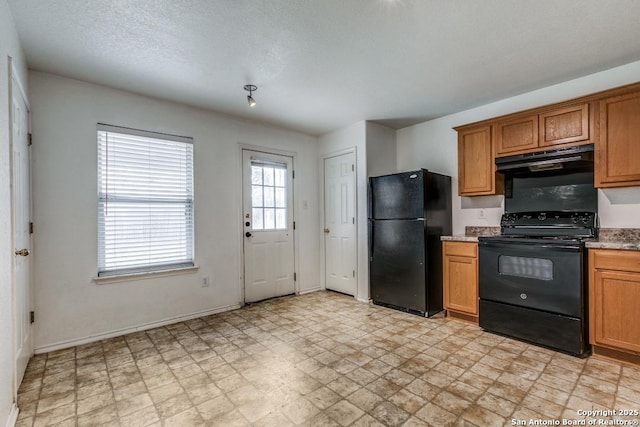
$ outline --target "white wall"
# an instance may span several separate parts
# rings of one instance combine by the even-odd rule
[[[397,151],[396,140],[396,131],[385,126],[370,122],[366,122],[366,144],[367,166],[367,173],[368,177],[388,174],[396,172],[396,155]]]
[[[361,301],[368,301],[369,295],[367,232],[367,168],[366,139],[366,123],[361,121],[342,129],[321,136],[318,140],[318,149],[320,157],[350,149],[356,149],[356,190],[357,228],[357,289],[355,297]],[[322,178],[319,182],[319,188],[322,195],[323,190],[323,171],[320,171]],[[322,233],[319,228],[318,233]]]
[[[13,19],[6,0],[0,0],[0,157],[0,242],[4,242],[0,246],[0,426],[7,425],[10,417],[15,416],[13,383],[14,371],[13,329],[12,274],[14,256],[12,243],[13,233],[11,220],[10,165],[11,151],[10,147],[9,108],[9,89],[11,85],[8,58],[11,57],[18,77],[23,85],[27,86],[27,75],[26,64],[14,25]]]
[[[397,169],[404,170],[422,167],[451,175],[453,179],[453,230],[455,234],[463,234],[465,225],[498,226],[502,211],[503,196],[471,197],[458,197],[457,192],[457,133],[451,128],[458,126],[526,109],[562,101],[619,86],[636,82],[640,79],[640,61],[619,67],[489,104],[405,128],[397,131]],[[599,214],[601,227],[640,227],[640,188],[599,190]],[[479,218],[480,207],[485,210],[485,219]]]
[[[319,288],[319,229],[317,139],[310,136],[219,114],[39,72],[30,72],[33,119],[33,172],[35,244],[34,253],[35,308],[37,313],[35,351],[44,351],[170,319],[237,306],[241,301],[242,230],[240,143],[296,153],[294,194],[296,201],[298,285],[301,292]],[[195,236],[196,264],[201,267],[197,273],[98,285],[91,280],[96,276],[97,242],[96,126],[98,122],[146,130],[194,137],[195,160]],[[202,276],[210,276],[210,287],[201,288]],[[302,209],[301,199],[307,200],[308,209]]]

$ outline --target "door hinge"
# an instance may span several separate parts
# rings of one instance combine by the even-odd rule
[[[353,277],[355,278],[356,277],[356,273],[354,269],[353,271]]]
[[[352,171],[355,171],[355,166],[356,165],[352,164]]]
[[[297,281],[297,275],[295,271],[293,277],[294,277],[294,281]]]
[[[35,313],[34,311],[30,311],[30,322],[32,325],[35,321]]]
[[[29,225],[29,234],[33,234],[34,232],[34,227],[33,222],[30,222]]]
[[[292,170],[292,179],[295,179],[295,172],[296,171]]]
[[[31,146],[33,142],[32,141],[32,133],[28,133],[28,146]]]
[[[297,229],[296,228],[296,223],[297,222],[293,221],[293,230]]]
[[[352,217],[352,224],[355,224],[355,217]]]

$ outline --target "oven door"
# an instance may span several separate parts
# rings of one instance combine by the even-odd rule
[[[583,316],[582,245],[556,244],[536,239],[514,239],[488,238],[479,240],[479,298],[483,300],[507,304],[580,318]]]

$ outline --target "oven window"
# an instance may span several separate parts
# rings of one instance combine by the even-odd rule
[[[553,280],[553,262],[549,259],[501,255],[499,258],[499,274],[542,280],[548,281]]]

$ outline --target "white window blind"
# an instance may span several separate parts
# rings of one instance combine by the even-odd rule
[[[98,275],[102,276],[168,269],[193,266],[194,254],[193,181],[193,142],[191,138],[159,134],[99,124],[97,129],[98,143]]]

